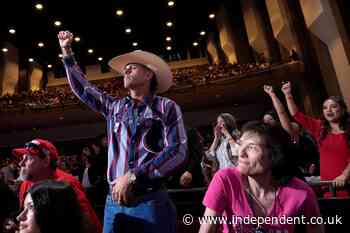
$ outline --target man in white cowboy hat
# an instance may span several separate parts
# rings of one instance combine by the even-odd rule
[[[63,60],[66,70],[69,83],[74,94],[91,108],[100,113],[107,119],[108,151],[108,163],[107,176],[110,187],[110,192],[106,200],[103,233],[122,232],[175,232],[176,212],[174,207],[163,187],[163,182],[167,176],[184,164],[187,159],[187,140],[180,108],[174,101],[155,95],[169,89],[172,84],[172,73],[167,63],[159,57],[149,52],[139,50],[118,56],[109,61],[109,65],[124,76],[124,87],[129,90],[129,95],[122,98],[114,98],[100,91],[89,83],[75,61],[71,47],[73,36],[69,31],[60,31],[58,36],[63,55]]]

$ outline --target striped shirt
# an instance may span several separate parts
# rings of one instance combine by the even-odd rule
[[[152,180],[165,177],[176,170],[186,162],[187,158],[187,140],[181,111],[178,105],[172,100],[159,96],[145,97],[143,102],[137,104],[131,97],[115,98],[110,96],[106,93],[101,91],[87,81],[85,76],[77,64],[73,56],[68,56],[63,59],[69,84],[74,94],[83,102],[91,108],[104,116],[107,122],[108,150],[108,161],[107,178],[110,185],[113,185],[113,181],[118,177],[123,175],[129,170],[135,173],[138,178]]]

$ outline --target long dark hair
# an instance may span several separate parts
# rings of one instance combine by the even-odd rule
[[[220,113],[218,117],[222,118],[225,124],[227,130],[231,133],[234,138],[239,137],[239,132],[236,121],[235,117],[232,114],[228,113]]]
[[[262,137],[265,142],[268,151],[267,155],[271,163],[271,168],[272,176],[277,185],[286,185],[296,174],[297,169],[293,160],[293,156],[295,149],[291,142],[289,134],[279,125],[271,125],[264,123],[261,121],[252,121],[245,124],[242,128],[242,134],[246,132],[250,132],[255,133]]]
[[[330,100],[332,100],[340,106],[343,113],[341,117],[340,118],[339,125],[340,129],[345,131],[348,146],[350,147],[350,116],[348,112],[347,107],[344,100],[339,96],[331,96],[325,101]],[[319,143],[321,144],[322,142],[331,131],[331,127],[329,122],[328,122],[325,117],[323,113],[321,119],[321,129]]]
[[[41,233],[82,233],[82,213],[75,192],[71,186],[63,182],[49,180],[35,183],[28,191],[33,199],[34,207],[34,212],[36,221]]]

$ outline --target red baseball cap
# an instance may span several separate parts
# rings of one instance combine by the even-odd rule
[[[19,157],[24,155],[25,154],[29,154],[33,156],[36,156],[40,154],[44,154],[45,156],[49,156],[53,160],[57,160],[59,155],[57,148],[50,142],[46,140],[42,139],[35,139],[31,141],[27,143],[26,143],[24,148],[16,148],[12,150],[12,154],[15,156]]]

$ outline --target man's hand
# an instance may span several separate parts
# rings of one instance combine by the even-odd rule
[[[130,179],[130,175],[131,174],[127,173],[126,174],[115,179],[114,184],[112,190],[112,197],[114,201],[121,205],[127,205],[134,201],[135,199],[131,191],[132,191],[132,184]]]
[[[281,89],[285,96],[290,96],[291,94],[292,86],[291,88],[291,84],[289,81],[285,83],[284,82]]]
[[[184,172],[180,178],[180,182],[179,182],[181,186],[185,187],[189,187],[192,181],[192,174],[190,172],[186,171],[187,172]]]
[[[71,32],[67,31],[60,31],[58,34],[59,43],[61,48],[66,48],[71,46],[73,39],[73,34]]]

